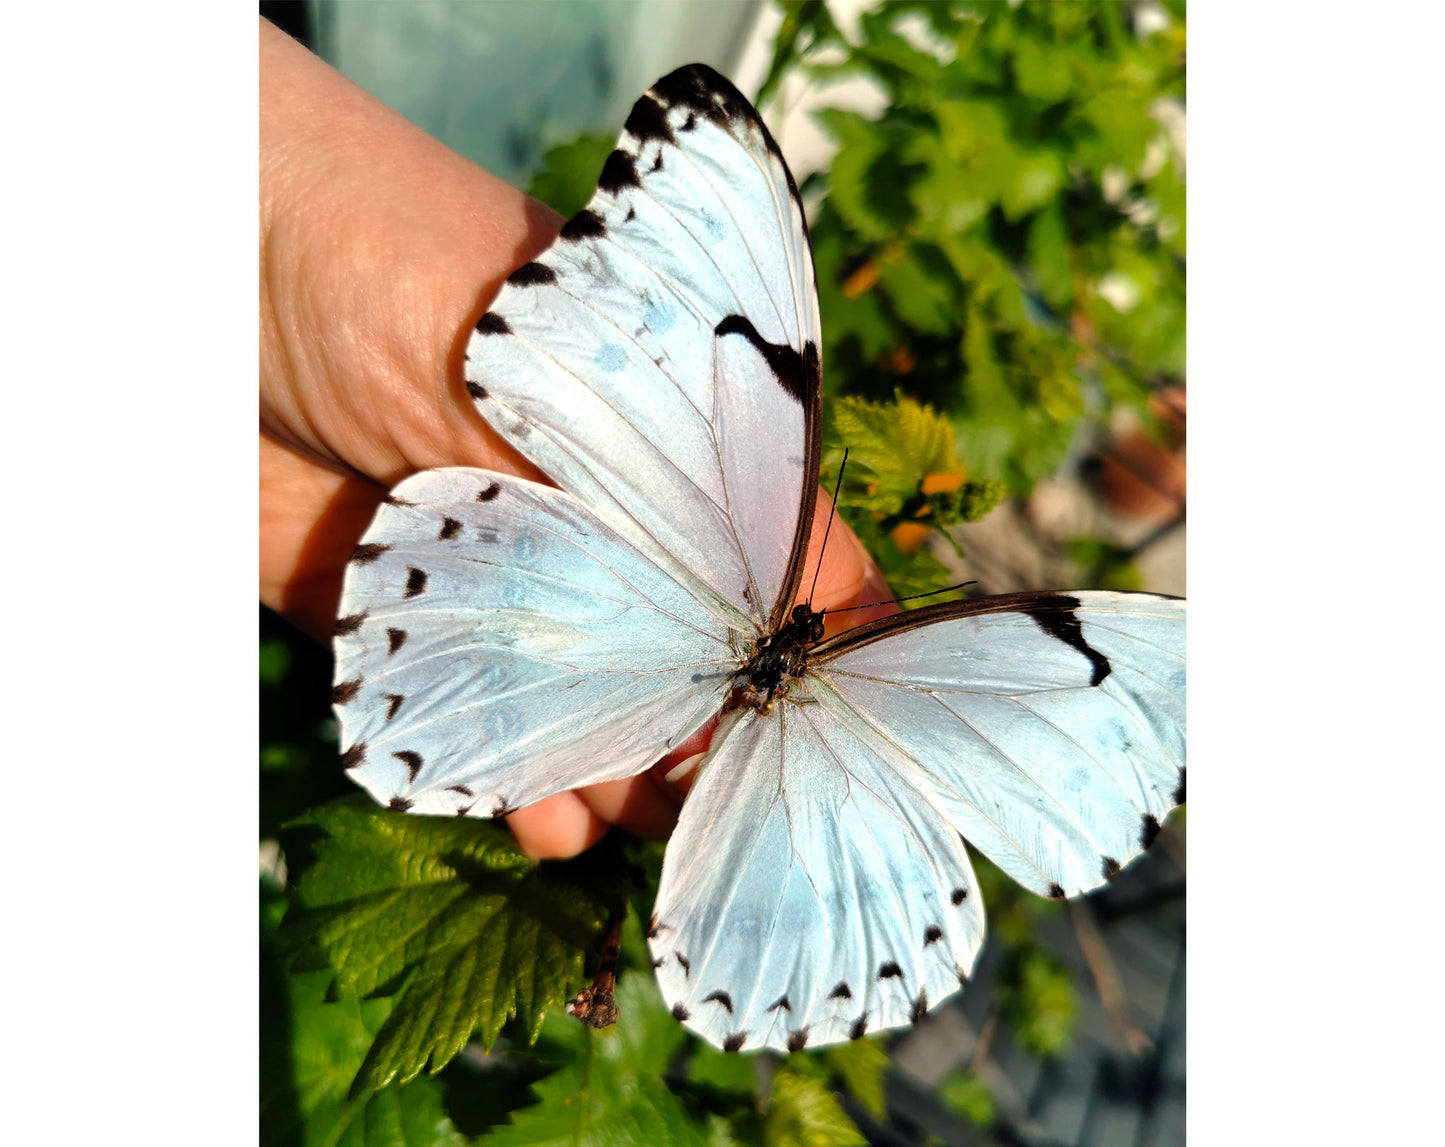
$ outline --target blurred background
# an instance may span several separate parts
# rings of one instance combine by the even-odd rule
[[[1185,11],[1183,3],[673,3],[656,0],[453,3],[262,3],[260,11],[367,90],[450,147],[570,215],[585,203],[631,104],[658,76],[695,59],[721,70],[760,106],[804,192],[817,262],[824,337],[825,479],[830,488],[844,446],[851,454],[838,504],[901,595],[976,579],[969,593],[1092,586],[1185,593]],[[1184,1142],[1185,816],[1173,813],[1155,847],[1101,892],[1064,905],[1023,894],[975,853],[991,933],[971,987],[921,1025],[815,1067],[817,1110],[785,1113],[766,1057],[723,1075],[692,1039],[650,1072],[685,1102],[701,1138],[812,1142],[1147,1145]],[[536,1086],[557,1065],[506,1036],[488,1056],[475,1048],[405,1088],[437,1087],[432,1129],[392,1137],[328,1103],[350,1080],[366,1047],[315,1038],[323,1001],[302,1001],[272,942],[287,901],[287,859],[278,843],[282,823],[353,790],[339,770],[329,706],[330,656],[262,610],[260,659],[262,711],[263,1133],[272,1142],[543,1142]],[[640,985],[652,979],[634,935],[623,949]],[[626,1120],[581,1136],[627,1142]],[[734,1118],[719,1094],[757,1117]]]

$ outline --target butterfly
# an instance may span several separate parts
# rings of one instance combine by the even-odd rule
[[[966,982],[984,940],[984,914],[964,840],[1033,892],[1069,897],[1100,885],[1151,844],[1169,810],[1185,799],[1185,603],[1172,597],[1114,592],[1026,593],[938,603],[823,637],[823,611],[798,603],[820,469],[820,325],[810,241],[796,185],[771,135],[747,100],[716,71],[694,64],[667,75],[635,103],[588,206],[567,222],[551,249],[512,274],[468,341],[466,388],[490,426],[558,483],[556,488],[481,469],[443,469],[410,476],[387,496],[348,565],[335,637],[335,694],[345,769],[379,801],[409,813],[493,817],[578,786],[639,774],[721,714],[668,846],[648,938],[661,991],[677,1020],[723,1050],[800,1050],[916,1022]]]

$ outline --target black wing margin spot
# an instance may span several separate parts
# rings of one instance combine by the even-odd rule
[[[521,288],[556,284],[556,274],[553,269],[539,262],[529,262],[516,270],[507,279],[508,284]]]
[[[571,242],[592,238],[599,238],[606,235],[606,226],[601,216],[589,209],[583,209],[571,218],[561,229],[559,238]]]

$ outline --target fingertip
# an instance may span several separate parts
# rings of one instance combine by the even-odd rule
[[[556,794],[510,814],[505,819],[522,851],[534,860],[571,858],[592,846],[605,834],[608,824],[589,807],[575,791]]]
[[[676,822],[678,805],[646,774],[639,776],[587,786],[577,791],[577,795],[603,822],[613,824],[646,839],[666,839]]]

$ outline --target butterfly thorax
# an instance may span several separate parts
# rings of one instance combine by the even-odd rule
[[[804,603],[794,607],[790,619],[775,632],[759,639],[745,664],[735,673],[733,688],[725,708],[753,707],[766,715],[777,697],[787,693],[792,683],[805,673],[809,648],[823,637],[824,613]]]

